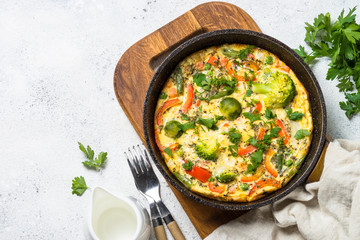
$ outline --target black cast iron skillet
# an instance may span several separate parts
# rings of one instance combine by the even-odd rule
[[[145,98],[143,114],[143,128],[147,146],[156,165],[166,180],[178,190],[191,199],[209,206],[229,210],[246,210],[255,208],[275,202],[288,194],[307,179],[318,161],[325,142],[326,124],[326,112],[324,99],[318,83],[314,75],[310,69],[296,53],[286,45],[271,37],[261,33],[246,30],[230,29],[210,32],[195,37],[187,41],[174,50],[164,61],[157,70],[151,81]],[[270,52],[276,55],[292,69],[307,90],[309,94],[313,119],[313,137],[309,152],[297,174],[291,180],[286,186],[255,201],[246,203],[229,202],[225,202],[207,198],[192,192],[176,179],[168,169],[155,142],[154,135],[154,117],[157,101],[164,84],[179,62],[191,54],[199,50],[213,46],[221,45],[226,43],[238,43],[254,45]]]

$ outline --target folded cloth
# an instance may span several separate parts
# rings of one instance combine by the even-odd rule
[[[310,183],[299,187],[287,196],[271,205],[266,206],[253,210],[230,222],[221,226],[206,238],[206,240],[253,239],[284,239],[288,240],[297,239],[312,239],[316,240],[323,239],[329,240],[336,239],[344,240],[349,239],[360,239],[360,142],[356,142],[347,140],[336,140],[329,144],[325,157],[323,172],[319,182]]]

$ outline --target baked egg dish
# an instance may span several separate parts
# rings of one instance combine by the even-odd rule
[[[274,191],[286,185],[299,169],[309,149],[311,142],[313,126],[308,93],[293,71],[275,55],[266,50],[251,45],[237,44],[226,44],[205,49],[192,54],[179,63],[165,83],[158,100],[154,119],[155,139],[168,168],[181,183],[192,191],[203,196],[221,201],[248,202],[261,198],[267,193]]]

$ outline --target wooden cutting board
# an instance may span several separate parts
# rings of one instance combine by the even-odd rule
[[[123,54],[116,67],[114,78],[114,87],[117,98],[121,106],[138,134],[145,144],[142,126],[142,116],[143,104],[148,86],[156,69],[166,57],[169,53],[182,43],[190,38],[203,33],[216,30],[227,29],[243,29],[261,32],[259,28],[252,18],[244,11],[240,8],[232,4],[220,2],[210,2],[199,5],[139,41],[132,46]],[[219,226],[243,214],[243,211],[225,211],[202,205],[191,200],[176,190],[175,188],[171,187],[172,190],[201,237],[204,238]],[[315,172],[308,178],[311,182],[319,179],[321,173],[323,162],[320,160]],[[181,229],[181,222],[178,223]]]

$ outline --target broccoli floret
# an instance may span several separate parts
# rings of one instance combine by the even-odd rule
[[[280,72],[271,73],[271,75],[268,79],[268,83],[252,83],[252,91],[255,93],[265,94],[266,98],[264,99],[264,103],[266,107],[273,108],[279,108],[287,106],[293,99],[295,95],[296,91],[294,83],[290,76]]]
[[[220,145],[215,139],[211,139],[209,140],[199,140],[195,147],[196,154],[200,157],[206,160],[209,160],[214,161],[217,159],[218,155],[218,150]]]
[[[221,183],[228,183],[232,181],[236,178],[237,175],[236,172],[229,170],[221,170],[223,171],[219,171],[215,176],[216,179]]]

